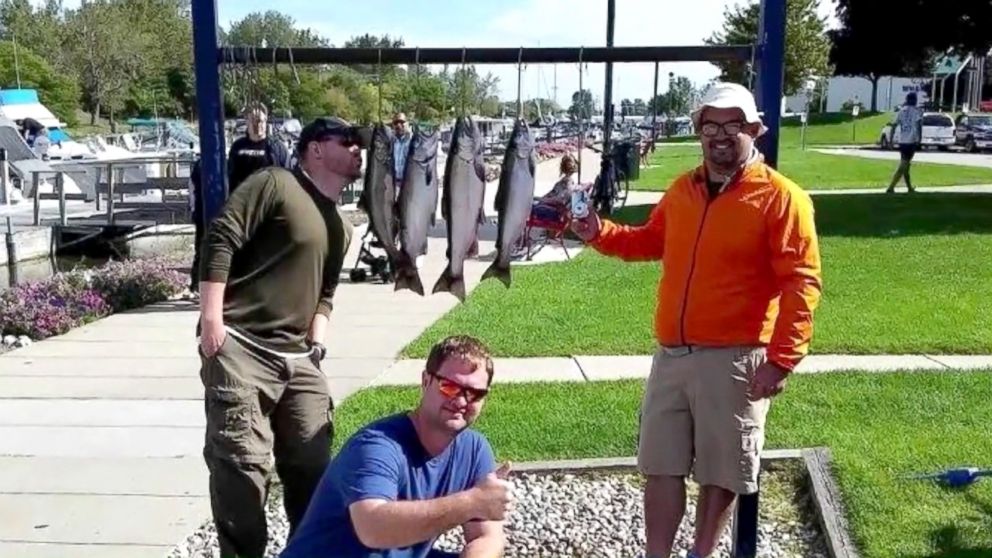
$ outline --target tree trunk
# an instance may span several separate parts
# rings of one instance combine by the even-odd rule
[[[117,133],[116,126],[116,122],[114,118],[114,111],[112,106],[109,110],[109,121],[112,135]]]
[[[100,104],[101,103],[97,102],[93,104],[93,109],[91,113],[91,120],[90,125],[95,126],[100,114]]]

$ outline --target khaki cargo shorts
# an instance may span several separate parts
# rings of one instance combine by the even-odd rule
[[[749,401],[746,390],[758,366],[765,361],[765,349],[761,347],[660,347],[655,356],[642,401],[638,447],[638,467],[647,476],[692,476],[699,485],[718,486],[738,494],[756,493],[761,451],[764,443],[764,426],[770,400]]]

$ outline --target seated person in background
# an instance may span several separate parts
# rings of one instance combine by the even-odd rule
[[[559,219],[563,213],[564,209],[570,205],[572,192],[577,187],[574,175],[577,171],[577,163],[574,157],[567,154],[562,159],[560,166],[561,178],[548,193],[541,197],[536,199],[532,211],[532,216],[542,220],[554,221]]]
[[[454,558],[496,558],[503,555],[505,542],[502,523],[512,506],[511,486],[506,479],[510,467],[505,464],[497,471],[489,441],[469,427],[479,416],[492,380],[493,364],[488,351],[480,342],[468,336],[452,336],[433,346],[423,371],[421,401],[415,410],[382,418],[364,427],[349,439],[326,470],[298,530],[290,540],[280,558]],[[437,537],[461,525],[467,543],[460,556],[432,549]]]

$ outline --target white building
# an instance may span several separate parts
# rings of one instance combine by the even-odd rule
[[[826,81],[826,97],[821,104],[823,112],[841,112],[846,103],[860,103],[863,110],[869,110],[871,106],[872,82],[864,77],[835,76]],[[877,110],[881,112],[890,112],[899,108],[905,100],[906,95],[911,91],[915,91],[921,104],[929,101],[930,92],[929,87],[932,77],[908,77],[884,76],[879,79],[876,94]],[[806,101],[805,93],[785,98],[785,111],[790,112],[804,112]]]

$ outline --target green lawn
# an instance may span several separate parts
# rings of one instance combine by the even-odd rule
[[[853,534],[866,558],[885,557],[912,558],[928,556],[970,558],[992,555],[992,483],[988,479],[964,491],[949,491],[927,483],[900,479],[904,475],[961,466],[992,467],[992,437],[987,433],[992,420],[992,374],[987,373],[921,373],[877,374],[851,373],[796,377],[773,405],[768,424],[766,448],[830,447]],[[499,458],[517,461],[634,455],[642,381],[573,384],[497,384],[477,426],[488,436]],[[411,408],[417,400],[416,388],[379,388],[362,391],[345,401],[336,417],[338,434],[336,447],[360,426],[376,418]]]
[[[861,113],[852,128],[852,116],[848,113],[830,113],[826,114],[811,114],[809,123],[806,130],[806,137],[807,145],[837,145],[876,144],[881,133],[882,127],[894,119],[894,113],[881,113],[877,114]],[[801,146],[801,123],[798,117],[782,119],[780,140],[782,146]]]
[[[814,197],[824,271],[824,295],[816,314],[812,353],[884,354],[889,353],[992,353],[992,286],[988,264],[992,259],[992,195],[923,193],[914,195],[823,194]],[[578,354],[650,354],[655,344],[652,323],[660,273],[658,263],[629,264],[586,250],[570,262],[514,267],[512,286],[508,289],[498,282],[485,281],[472,294],[403,350],[406,357],[425,357],[431,345],[446,334],[463,333],[479,336],[500,356],[564,356]],[[617,216],[626,222],[639,223],[645,219],[650,206],[628,207]]]
[[[779,156],[779,170],[802,187],[811,190],[870,188],[886,189],[899,162],[850,156],[825,154],[802,149],[783,143]],[[688,170],[697,167],[702,161],[701,147],[697,146],[667,146],[657,148],[651,160],[652,168],[641,169],[639,180],[631,182],[630,189],[659,191],[666,190],[674,179]],[[916,162],[912,165],[911,174],[914,186],[941,186],[975,184],[992,184],[992,169],[980,167]]]

